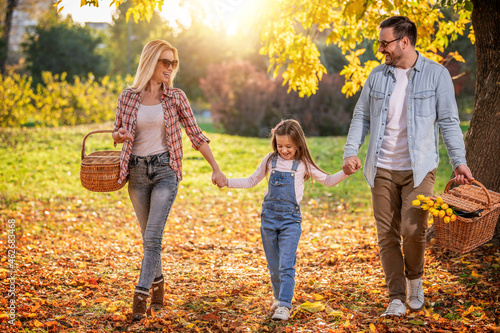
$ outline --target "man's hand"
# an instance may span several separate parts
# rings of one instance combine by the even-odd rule
[[[454,170],[455,174],[455,182],[459,185],[468,185],[472,183],[470,182],[474,179],[470,170],[467,165],[461,164]]]
[[[349,156],[344,159],[342,168],[345,174],[349,175],[353,174],[361,168],[361,160],[356,156]]]

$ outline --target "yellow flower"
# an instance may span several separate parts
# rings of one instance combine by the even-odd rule
[[[438,214],[440,218],[443,218],[446,214],[446,212],[444,210],[440,210]]]
[[[421,201],[427,200],[425,199],[427,198],[423,195],[417,195],[417,199]]]
[[[442,198],[441,197],[437,197],[436,200],[437,203],[441,205],[442,204],[444,203]]]
[[[434,206],[434,201],[430,200],[428,200],[427,203],[428,206],[430,207]]]
[[[449,209],[446,209],[446,213],[448,216],[452,216],[453,214],[453,210],[451,208],[447,208]]]
[[[450,218],[449,216],[445,216],[444,219],[444,223],[449,223],[451,219]]]
[[[450,220],[453,222],[457,220],[457,215],[454,214],[450,216]]]
[[[421,207],[424,211],[429,210],[429,206],[427,204],[423,204]]]
[[[412,203],[413,206],[420,206],[421,202],[418,200],[413,200]]]
[[[441,206],[441,207],[443,210],[447,210],[449,207],[449,205],[445,203],[444,202]]]
[[[439,214],[439,210],[435,209],[434,211],[433,209],[432,215],[434,216],[438,216]]]
[[[435,204],[434,202],[434,208],[439,209],[440,209],[440,204],[436,202]]]

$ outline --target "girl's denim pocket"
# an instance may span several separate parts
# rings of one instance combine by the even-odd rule
[[[298,223],[301,223],[302,221],[302,217],[301,213],[292,213],[291,215],[292,219]]]

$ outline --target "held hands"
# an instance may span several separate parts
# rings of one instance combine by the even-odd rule
[[[342,168],[345,174],[348,175],[354,174],[356,172],[361,168],[361,160],[356,156],[349,156],[344,159]]]
[[[226,176],[219,170],[214,170],[212,174],[212,183],[220,188],[222,188],[228,185],[228,181]]]

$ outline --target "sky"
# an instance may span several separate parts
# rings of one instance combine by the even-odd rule
[[[244,19],[244,16],[249,16],[258,1],[252,0],[207,0],[199,3],[204,5],[209,16],[206,23],[209,25],[218,22],[225,27],[228,34],[235,33],[238,23]],[[115,10],[115,5],[110,7],[111,0],[99,0],[100,7],[86,6],[80,7],[80,0],[64,0],[60,3],[59,8],[63,7],[61,15],[71,15],[74,22],[84,23],[87,22],[106,22],[110,23],[112,20],[112,15]],[[165,0],[163,10],[160,15],[174,25],[177,19],[184,25],[189,25],[190,21],[190,17],[187,7],[180,6],[180,0]]]

